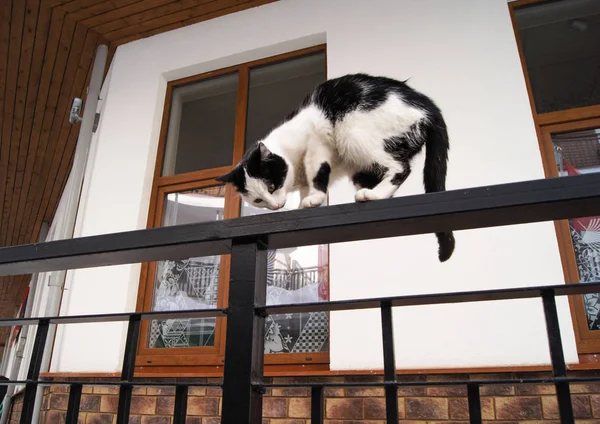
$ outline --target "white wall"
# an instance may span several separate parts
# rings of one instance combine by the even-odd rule
[[[451,138],[448,189],[543,178],[542,165],[506,0],[284,0],[120,46],[115,56],[95,154],[87,176],[89,187],[78,223],[81,236],[145,228],[156,149],[167,81],[251,60],[327,42],[329,78],[357,71],[411,79],[409,84],[431,96],[445,112]],[[456,253],[448,263],[438,264],[436,238],[431,235],[331,245],[331,299],[338,299],[563,283],[563,277],[552,223],[458,232]],[[394,312],[398,367],[409,368],[521,365],[549,363],[541,306],[537,300],[402,309]],[[140,266],[134,265],[75,271],[63,303],[62,314],[134,311]],[[379,315],[377,311],[334,313],[331,318],[331,369],[382,368]],[[125,325],[116,324],[87,330],[66,329],[56,343],[61,351],[53,365],[54,371],[119,371]],[[576,348],[566,299],[559,304],[567,360],[576,362]],[[331,190],[330,204],[354,201],[349,184],[339,184]],[[398,195],[422,192],[420,162]]]

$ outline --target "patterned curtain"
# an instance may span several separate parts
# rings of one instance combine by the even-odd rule
[[[157,279],[155,284],[154,311],[216,308],[219,277],[219,265],[218,258],[213,264],[209,258],[176,261],[165,261],[157,263]],[[323,352],[328,350],[328,314],[324,312],[277,315],[267,317],[265,333],[265,353]],[[327,266],[320,267],[283,269],[276,267],[276,251],[269,251],[267,267],[267,304],[310,302],[321,300],[320,293],[327,293]],[[202,318],[200,319],[175,319],[155,320],[151,322],[149,338],[149,347],[157,348],[170,347],[193,347],[214,345],[215,318]]]
[[[573,243],[580,281],[585,283],[590,282],[596,282],[600,281],[600,217],[594,217],[592,218],[576,219],[570,221],[570,230]],[[597,293],[583,295],[589,329],[592,330],[600,330],[600,295]]]

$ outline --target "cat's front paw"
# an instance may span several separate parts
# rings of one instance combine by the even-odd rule
[[[301,205],[302,208],[312,208],[319,207],[324,202],[326,197],[325,193],[321,192],[317,192],[310,195],[309,195],[302,200]]]
[[[376,193],[374,190],[370,189],[363,188],[363,189],[358,190],[355,195],[355,200],[358,202],[362,202],[381,199],[380,198]]]

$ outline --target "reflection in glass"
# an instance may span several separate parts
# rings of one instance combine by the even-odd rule
[[[172,261],[170,260],[157,262],[152,311],[166,311],[217,308],[220,256],[211,256]],[[162,225],[167,226],[219,220],[223,220],[225,186],[212,187],[168,194],[165,202]],[[216,318],[199,318],[197,319],[168,319],[151,321],[148,343],[149,348],[213,346]]]
[[[236,73],[176,87],[173,91],[169,114],[169,120],[163,165],[162,175],[166,176],[230,165],[232,163],[238,84],[238,75]]]
[[[596,129],[586,130],[552,135],[555,157],[560,176],[566,176],[590,173],[600,172],[600,130]],[[600,215],[595,217],[577,218],[569,220],[570,229],[580,282],[600,282]],[[588,326],[590,330],[600,330],[600,293],[583,295]]]
[[[249,76],[249,91],[245,146],[247,150],[257,141],[265,137],[273,128],[284,120],[292,111],[296,109],[315,86],[326,80],[326,61],[324,51],[314,54],[252,69]]]
[[[542,113],[600,104],[600,3],[596,0],[560,0],[544,2],[516,9],[515,16],[537,111]]]
[[[278,304],[316,302],[328,300],[328,245],[317,245],[273,250],[268,251],[267,288],[267,304]],[[295,353],[326,352],[329,348],[329,314],[324,312],[305,313],[274,315],[267,317],[265,332],[265,353]],[[242,216],[254,215],[266,213],[276,213],[286,210],[285,207],[277,211],[256,208],[243,201],[242,210]],[[290,193],[287,205],[298,205],[300,199],[298,193]]]

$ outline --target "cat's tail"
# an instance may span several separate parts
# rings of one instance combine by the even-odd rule
[[[426,154],[424,168],[424,185],[426,193],[438,192],[446,190],[445,184],[447,169],[449,143],[446,124],[441,116],[431,120],[428,126],[427,131],[425,145]],[[438,240],[439,248],[438,255],[440,262],[445,262],[452,256],[455,246],[455,240],[452,232],[440,232],[436,234]]]

